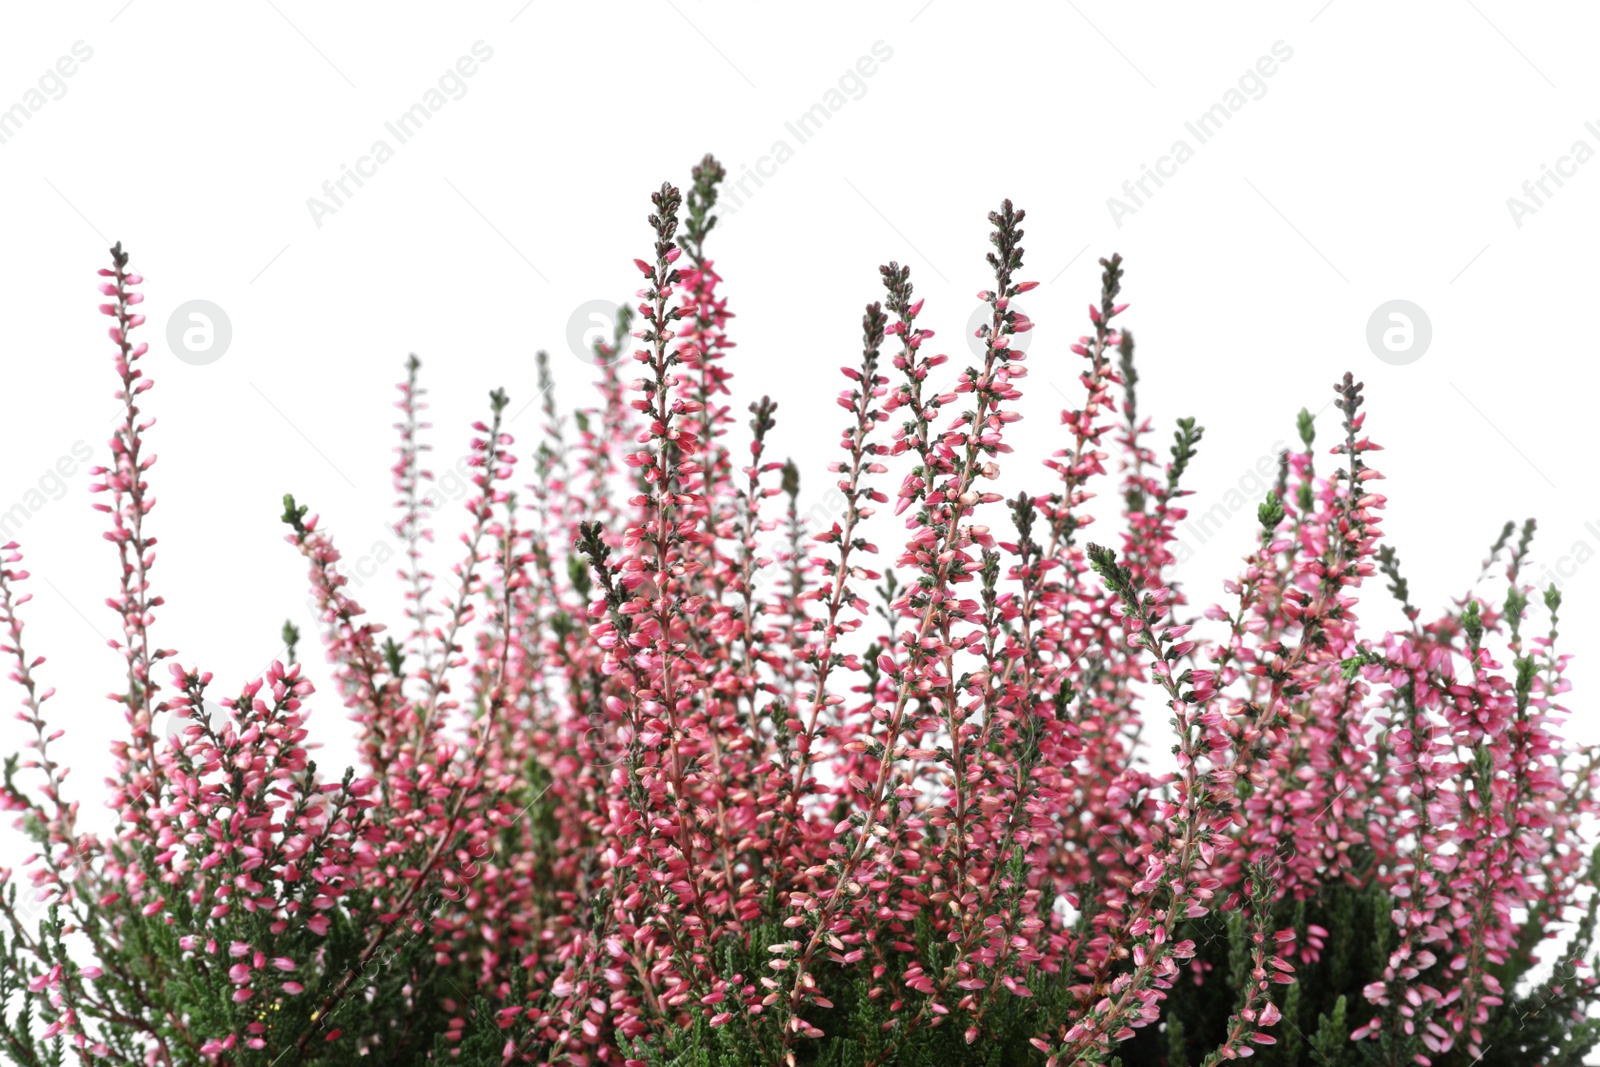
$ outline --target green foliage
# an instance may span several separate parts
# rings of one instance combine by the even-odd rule
[[[1253,1067],[1392,1067],[1425,1053],[1436,1067],[1472,1067],[1462,1043],[1446,1054],[1428,1053],[1419,1041],[1350,1040],[1351,1031],[1382,1011],[1367,1003],[1361,988],[1380,976],[1390,944],[1391,899],[1379,890],[1335,884],[1310,901],[1278,901],[1268,926],[1296,929],[1299,945],[1307,946],[1311,924],[1330,931],[1319,959],[1308,963],[1293,955],[1297,981],[1274,994],[1284,1019],[1268,1030],[1277,1043],[1254,1048]],[[968,1045],[963,1036],[971,1016],[955,1008],[936,1025],[907,1028],[906,1020],[926,1018],[927,999],[909,990],[875,990],[866,964],[846,973],[817,972],[833,1008],[808,1014],[808,1021],[827,1031],[827,1037],[795,1045],[795,1067],[1042,1067],[1047,1056],[1028,1041],[1064,1014],[1071,1000],[1068,977],[1035,972],[1026,975],[1032,998],[1001,993],[984,1002],[984,1022],[997,1037]],[[1240,987],[1249,980],[1251,923],[1240,912],[1216,913],[1184,923],[1180,935],[1194,940],[1199,951],[1172,987],[1160,1022],[1118,1046],[1108,1063],[1131,1067],[1194,1067],[1225,1040],[1229,1016],[1240,1006]],[[1507,1067],[1579,1067],[1600,1041],[1600,1021],[1575,1019],[1585,1004],[1572,982],[1562,987],[1559,972],[1492,1010],[1484,1035],[1487,1063]],[[756,1064],[784,1064],[781,1003],[751,1023],[737,1017],[718,1027],[700,1017],[661,1038],[628,1043],[625,1054],[651,1067],[749,1067]],[[506,1036],[480,1001],[453,1060],[461,1067],[500,1067]],[[720,972],[740,976],[770,975],[768,946],[788,939],[788,930],[772,925],[754,930],[747,949],[723,946]],[[931,938],[925,925],[907,937],[930,971],[948,960],[952,946]],[[1597,916],[1593,904],[1563,954],[1570,958],[1591,957]],[[1526,979],[1532,962],[1521,955],[1503,968],[1502,981]]]
[[[1272,926],[1296,929],[1298,946],[1307,945],[1307,926],[1316,924],[1330,932],[1319,959],[1311,963],[1285,953],[1296,968],[1296,982],[1276,998],[1284,1017],[1270,1032],[1278,1043],[1256,1049],[1254,1067],[1386,1067],[1414,1062],[1414,1055],[1428,1055],[1434,1067],[1473,1067],[1463,1041],[1444,1054],[1430,1052],[1419,1040],[1387,1039],[1350,1041],[1350,1033],[1376,1015],[1387,1020],[1389,1010],[1368,1003],[1362,987],[1381,978],[1391,945],[1393,900],[1380,889],[1331,884],[1315,900],[1277,902]],[[1199,952],[1171,991],[1160,1026],[1141,1033],[1117,1049],[1128,1067],[1181,1067],[1198,1062],[1225,1039],[1228,1014],[1238,1005],[1239,967],[1248,968],[1249,925],[1236,914],[1209,916],[1186,923],[1181,935],[1194,939]],[[1483,1031],[1484,1062],[1506,1067],[1579,1067],[1590,1051],[1600,1046],[1600,1020],[1582,1018],[1587,1002],[1576,983],[1560,981],[1574,972],[1568,963],[1547,979],[1531,983],[1532,951],[1547,926],[1534,922],[1516,956],[1496,973],[1507,988],[1523,991],[1492,1010]],[[1561,956],[1594,961],[1595,907],[1593,902]]]

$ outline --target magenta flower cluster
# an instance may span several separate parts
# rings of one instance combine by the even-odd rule
[[[1337,384],[1341,432],[1320,454],[1307,417],[1222,603],[1195,610],[1172,572],[1185,473],[1202,431],[1183,419],[1163,461],[1140,414],[1119,257],[1103,260],[1102,290],[1070,352],[1020,352],[1024,213],[1007,202],[993,214],[981,359],[959,370],[938,353],[908,267],[887,264],[838,394],[838,451],[826,474],[846,502],[836,519],[808,526],[800,506],[800,470],[770,452],[776,405],[763,397],[742,426],[732,403],[733,317],[706,244],[722,169],[707,156],[686,195],[667,183],[652,195],[651,238],[627,333],[600,347],[597,397],[568,417],[545,389],[543,439],[530,454],[504,429],[504,393],[472,427],[463,546],[446,583],[430,572],[434,493],[416,360],[401,387],[395,484],[408,617],[393,637],[355,601],[335,542],[305,507],[286,500],[287,542],[304,557],[336,693],[359,732],[360,766],[330,779],[307,756],[314,686],[294,658],[231,690],[156,641],[151,469],[138,277],[119,246],[102,278],[124,415],[93,485],[117,564],[118,653],[127,664],[109,836],[84,832],[52,746],[43,658],[23,649],[27,575],[15,543],[0,564],[0,628],[33,740],[0,797],[39,846],[7,893],[8,947],[31,1015],[0,1035],[18,1063],[47,1063],[52,1040],[92,1063],[446,1062],[489,1033],[495,1062],[654,1064],[686,1033],[794,1066],[871,1017],[870,1063],[941,1029],[981,1048],[1024,1026],[1024,1054],[1052,1067],[1103,1062],[1163,1018],[1176,984],[1220,981],[1195,941],[1196,925],[1219,915],[1244,922],[1243,980],[1212,1061],[1245,1057],[1284,1040],[1287,990],[1346,933],[1283,916],[1341,886],[1389,900],[1384,961],[1348,1008],[1353,1043],[1412,1049],[1420,1064],[1483,1055],[1485,1025],[1512,994],[1496,976],[1580,915],[1592,882],[1579,820],[1592,812],[1597,759],[1562,740],[1565,654],[1522,629],[1532,591],[1518,579],[1528,540],[1506,547],[1508,596],[1497,604],[1469,592],[1434,618],[1405,603],[1406,627],[1376,636],[1358,630],[1358,607],[1378,575],[1407,595],[1379,526],[1384,500],[1355,381]],[[1048,412],[1050,392],[1029,389],[1029,362],[1073,363],[1079,383],[1036,488],[1007,499],[995,490],[1016,421]],[[1140,746],[1170,721],[1175,769],[1152,771]],[[1595,988],[1582,959],[1561,959],[1565,986]],[[1090,525],[1120,512],[1120,529],[1091,544]],[[174,741],[155,728],[169,714],[189,716]]]

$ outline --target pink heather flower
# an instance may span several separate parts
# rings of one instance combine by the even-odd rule
[[[852,1025],[826,993],[864,980],[893,1022],[880,1038],[905,1044],[942,1025],[985,1048],[1016,997],[1041,1013],[1031,1043],[1055,1066],[1102,1060],[1171,1011],[1174,984],[1224,981],[1187,923],[1229,913],[1248,950],[1216,1061],[1277,1042],[1285,991],[1343,935],[1271,921],[1342,886],[1389,897],[1389,956],[1361,993],[1382,1011],[1350,1036],[1412,1038],[1434,1054],[1481,1055],[1490,1020],[1513,997],[1494,976],[1530,943],[1529,915],[1569,916],[1590,891],[1580,822],[1594,812],[1595,763],[1561,740],[1566,661],[1549,635],[1524,635],[1526,537],[1509,550],[1508,591],[1467,595],[1435,618],[1410,605],[1380,527],[1386,506],[1354,378],[1335,385],[1341,431],[1319,455],[1309,415],[1280,465],[1220,603],[1193,606],[1181,577],[1186,473],[1203,431],[1182,419],[1169,449],[1141,413],[1120,256],[1105,258],[1086,333],[1062,352],[1020,352],[1024,213],[1007,201],[989,216],[991,252],[972,356],[947,367],[908,267],[890,261],[861,317],[860,350],[844,353],[830,416],[798,426],[838,445],[818,484],[778,452],[779,403],[734,401],[735,318],[708,241],[724,168],[706,156],[686,192],[665,183],[652,195],[641,287],[596,355],[594,392],[568,412],[541,357],[534,447],[510,433],[523,408],[496,389],[457,466],[431,470],[419,359],[407,360],[391,477],[398,515],[381,547],[403,589],[402,625],[392,632],[355,599],[372,567],[309,508],[285,497],[286,542],[302,559],[331,686],[319,695],[298,661],[298,630],[285,627],[283,658],[228,686],[161,643],[150,417],[137,276],[119,245],[100,277],[121,409],[92,485],[106,528],[119,681],[109,836],[84,833],[53,750],[44,659],[23,650],[27,576],[17,544],[0,547],[0,655],[20,693],[31,787],[0,792],[38,841],[24,889],[53,904],[96,966],[76,970],[27,923],[10,962],[44,1030],[88,1049],[137,1048],[151,1064],[287,1047],[339,1063],[393,1039],[363,1011],[338,1016],[350,1031],[301,1025],[382,989],[441,1001],[404,1021],[442,1020],[418,1047],[465,1043],[484,1021],[506,1032],[506,1061],[612,1063],[686,1024],[743,1027],[796,1063]],[[150,1018],[190,1019],[180,988],[121,955],[151,920],[169,925],[182,955],[167,966],[226,973],[236,1007],[175,1032],[131,1028],[103,994],[137,996]],[[1056,402],[1027,372],[1040,359],[1070,391],[1039,467],[1017,454],[1017,423]],[[344,707],[356,734],[356,766],[339,775],[315,763],[312,705]],[[1400,595],[1406,625],[1379,637],[1358,624],[1374,576]],[[1173,723],[1171,771],[1152,770],[1139,738]],[[754,970],[728,966],[770,929],[785,931]],[[453,557],[437,574],[435,527],[448,518]],[[453,974],[466,988],[414,987],[413,974]],[[1594,994],[1595,976],[1575,969],[1567,984]]]

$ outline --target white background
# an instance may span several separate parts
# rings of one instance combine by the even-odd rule
[[[631,4],[321,5],[292,0],[216,4],[99,0],[81,5],[7,5],[0,43],[0,110],[19,102],[79,40],[94,53],[0,148],[5,240],[0,258],[0,515],[25,509],[15,532],[33,574],[27,650],[51,657],[42,671],[88,823],[101,826],[108,739],[122,729],[110,609],[116,571],[82,468],[58,486],[48,473],[81,440],[101,459],[118,404],[94,273],[120,239],[146,279],[156,490],[158,644],[215,673],[225,696],[277,654],[283,618],[300,623],[314,676],[327,677],[306,604],[303,561],[282,539],[279,496],[289,490],[325,516],[353,560],[389,545],[393,386],[408,351],[423,358],[441,467],[456,458],[492,386],[505,385],[517,411],[534,393],[534,349],[551,350],[561,403],[588,402],[591,372],[567,347],[568,316],[587,300],[628,298],[649,245],[647,193],[713,150],[737,177],[786,140],[791,157],[714,234],[709,246],[735,310],[738,442],[747,403],[765,391],[781,400],[774,452],[801,460],[807,507],[820,500],[840,423],[837,366],[858,359],[861,305],[879,297],[877,265],[908,261],[939,347],[964,366],[963,326],[988,278],[986,213],[1008,196],[1028,212],[1024,277],[1044,282],[1022,305],[1038,323],[1008,478],[1043,491],[1050,475],[1033,464],[1059,443],[1058,410],[1081,397],[1070,345],[1098,288],[1097,257],[1121,251],[1143,378],[1141,409],[1156,420],[1164,458],[1173,417],[1195,414],[1207,431],[1188,480],[1204,513],[1292,436],[1296,410],[1324,410],[1344,369],[1364,379],[1392,540],[1425,612],[1465,593],[1503,521],[1538,516],[1534,571],[1561,568],[1577,736],[1591,740],[1600,572],[1600,504],[1593,491],[1594,233],[1600,201],[1600,161],[1583,166],[1518,227],[1506,202],[1583,139],[1600,151],[1595,11],[1572,4],[1309,2],[1225,5],[977,5],[948,0],[773,7],[678,0]],[[1211,602],[1255,534],[1253,497],[1211,538],[1183,535],[1194,556],[1179,572],[1198,605]],[[1432,347],[1408,366],[1380,363],[1364,339],[1369,314],[1396,297],[1419,304],[1432,320]],[[167,317],[192,298],[225,308],[234,339],[215,364],[180,363],[165,343]],[[494,53],[404,146],[385,130],[481,40]],[[1279,43],[1293,54],[1206,144],[1185,131]],[[892,52],[804,145],[787,129],[878,44]],[[1106,202],[1183,138],[1195,155],[1133,214],[1114,220]],[[396,153],[319,226],[306,203],[382,138]],[[325,688],[312,721],[334,775],[351,751],[343,711]],[[399,589],[383,569],[355,592],[381,619],[399,621]],[[1376,580],[1361,609],[1375,636],[1400,616]],[[511,426],[526,456],[538,421],[532,408]],[[1322,447],[1338,432],[1331,407],[1318,419]],[[25,732],[7,720],[0,743],[13,750]],[[453,506],[441,521],[443,546],[461,522]]]

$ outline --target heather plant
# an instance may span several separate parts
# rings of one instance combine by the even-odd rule
[[[1006,201],[992,214],[980,358],[959,370],[937,353],[907,266],[886,264],[839,384],[837,454],[826,470],[843,512],[818,526],[800,512],[801,469],[770,450],[778,406],[765,397],[734,415],[732,315],[709,253],[722,167],[706,156],[686,187],[653,192],[641,285],[612,339],[597,346],[594,400],[564,413],[547,358],[539,359],[542,440],[519,451],[498,389],[468,441],[473,485],[449,581],[435,579],[437,503],[418,360],[406,363],[393,474],[405,612],[392,632],[354,601],[337,546],[307,505],[283,498],[286,541],[303,558],[335,689],[359,735],[359,766],[329,776],[306,755],[314,692],[285,623],[286,659],[233,689],[156,641],[155,546],[140,284],[119,244],[100,273],[124,415],[93,485],[118,567],[113,597],[126,673],[108,834],[86,832],[55,757],[45,662],[23,638],[28,576],[14,542],[0,558],[2,645],[33,739],[6,763],[2,801],[37,847],[0,899],[0,1045],[16,1064],[535,1063],[645,1065],[1125,1064],[1188,1067],[1253,1056],[1266,1065],[1576,1065],[1600,1039],[1593,946],[1600,867],[1585,843],[1600,757],[1561,738],[1567,655],[1556,650],[1560,594],[1544,592],[1548,632],[1529,633],[1531,524],[1502,531],[1479,578],[1503,565],[1504,593],[1465,592],[1435,616],[1413,606],[1396,552],[1384,543],[1361,385],[1348,373],[1334,386],[1340,426],[1326,449],[1306,411],[1222,602],[1197,610],[1175,577],[1172,547],[1203,429],[1181,418],[1164,459],[1142,414],[1119,256],[1102,259],[1101,290],[1071,351],[1031,354],[1074,364],[1079,385],[1034,488],[1004,497],[999,478],[1020,481],[1007,430],[1031,408],[1023,333],[1023,212]],[[1406,624],[1382,635],[1358,628],[1359,597],[1373,579],[1386,581]],[[1171,728],[1169,771],[1145,758],[1161,726]]]

